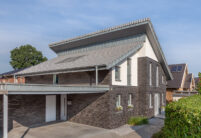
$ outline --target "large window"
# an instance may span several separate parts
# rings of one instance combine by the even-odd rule
[[[58,84],[58,76],[59,75],[55,74],[53,76],[53,84]]]
[[[127,84],[130,85],[131,85],[131,59],[129,57],[127,60]]]
[[[150,63],[149,68],[149,85],[152,86],[152,63]]]
[[[160,86],[159,85],[159,69],[157,65],[156,70],[156,87]]]
[[[121,77],[120,79],[120,68],[121,67],[117,66],[115,68],[115,79],[116,81],[120,81]]]

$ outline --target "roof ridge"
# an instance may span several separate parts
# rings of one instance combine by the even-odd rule
[[[80,40],[78,39],[83,39],[88,37],[92,37],[93,35],[97,35],[103,33],[111,31],[125,27],[126,27],[142,23],[147,21],[150,22],[150,18],[144,18],[142,19],[141,19],[129,22],[129,23],[124,24],[111,27],[105,29],[90,33],[86,34],[71,38],[57,42],[50,43],[49,46],[49,47],[53,47],[61,44],[67,43],[73,41]]]

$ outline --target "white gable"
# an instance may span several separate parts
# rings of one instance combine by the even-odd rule
[[[132,62],[131,63],[131,71],[132,69],[131,76],[131,85],[134,86],[138,86],[138,64],[137,62],[139,57],[148,57],[158,62],[158,60],[155,53],[154,52],[150,42],[149,41],[149,40],[146,35],[146,38],[144,44],[144,45],[137,53],[130,57]],[[121,81],[115,81],[115,71],[113,67],[112,71],[112,85],[125,85],[123,86],[127,85],[127,61],[124,61],[121,65],[120,63],[121,74],[120,79],[121,77]]]

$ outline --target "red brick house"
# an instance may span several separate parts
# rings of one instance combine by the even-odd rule
[[[152,117],[160,114],[160,110],[161,106],[165,105],[166,89],[166,80],[172,79],[172,76],[151,22],[149,19],[143,19],[126,24],[110,28],[104,30],[70,39],[50,44],[49,46],[58,56],[55,58],[14,74],[18,77],[25,77],[27,83],[23,84],[4,84],[0,85],[1,91],[0,103],[4,99],[4,105],[0,110],[1,115],[3,114],[4,120],[3,127],[5,138],[7,135],[7,127],[10,129],[21,125],[28,126],[32,126],[36,124],[40,124],[52,121],[66,120],[104,128],[116,128],[126,123],[131,116],[143,116]]]
[[[18,83],[22,84],[25,83],[25,78],[24,77],[20,77],[16,78],[14,74],[18,72],[24,70],[22,69],[17,69],[19,70],[15,70],[7,72],[0,74],[0,83]]]

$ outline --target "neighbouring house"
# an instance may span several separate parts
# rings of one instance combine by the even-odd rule
[[[195,77],[197,78],[194,78],[195,82],[195,87],[197,88],[198,85],[200,81],[199,77]]]
[[[195,82],[193,74],[188,72],[188,68],[187,64],[171,64],[173,65],[169,65],[169,67],[174,79],[167,82],[167,86],[166,99],[169,103],[170,102],[174,100],[177,100],[184,96],[186,91],[186,95],[197,93],[195,91]],[[176,93],[178,94],[175,94],[175,97],[173,97],[173,94]],[[191,92],[193,93],[188,93]]]
[[[21,71],[24,69],[18,69],[16,70],[15,70],[7,72],[0,74],[0,83],[25,83],[25,78],[24,77],[20,77],[16,78],[14,74],[16,74],[16,73]]]
[[[10,129],[21,125],[28,126],[54,121],[62,120],[66,120],[109,129],[118,127],[126,123],[131,116],[143,116],[152,117],[160,114],[160,107],[166,105],[166,80],[171,80],[172,76],[166,60],[155,32],[150,19],[143,19],[126,24],[66,40],[50,44],[49,46],[58,56],[50,60],[24,70],[15,74],[18,77],[25,77],[27,83],[23,84],[1,84],[1,94],[0,101],[4,100],[4,106],[0,108],[4,118],[4,133],[6,136],[7,126]]]

